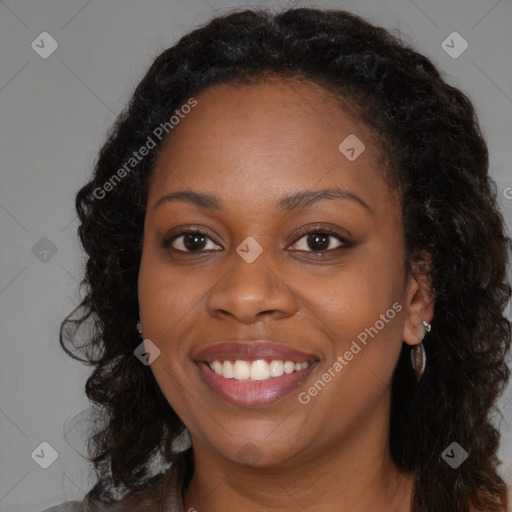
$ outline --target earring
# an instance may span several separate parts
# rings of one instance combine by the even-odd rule
[[[422,341],[426,334],[426,333],[431,331],[431,324],[424,320],[422,320],[423,330],[422,334],[421,335],[421,339]],[[416,331],[421,332],[421,329],[419,328],[416,329],[418,330]]]
[[[416,375],[417,381],[420,380],[424,372],[426,365],[426,353],[422,341],[418,345],[414,346],[411,352],[411,360],[412,366]],[[423,339],[426,333],[431,331],[431,324],[422,319],[422,324],[424,328],[422,339]],[[419,333],[421,329],[417,329]]]
[[[411,360],[414,371],[418,382],[420,380],[424,372],[426,365],[426,353],[422,342],[418,345],[414,346],[411,352]]]
[[[136,326],[139,333],[139,337],[142,338],[142,323],[140,317],[140,312],[139,314]]]

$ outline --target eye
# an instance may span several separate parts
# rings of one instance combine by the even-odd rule
[[[164,240],[163,245],[164,248],[172,247],[174,250],[182,252],[198,252],[216,250],[222,250],[222,248],[211,239],[206,232],[197,229],[179,232]]]
[[[326,252],[341,248],[345,248],[352,247],[352,243],[340,234],[328,229],[322,228],[316,228],[303,234],[289,249],[308,252]]]

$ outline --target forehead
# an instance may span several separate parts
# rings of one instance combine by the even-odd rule
[[[156,163],[150,186],[150,201],[156,199],[155,194],[186,188],[218,191],[220,195],[252,201],[290,191],[325,187],[333,185],[365,192],[371,201],[389,192],[383,178],[379,155],[373,132],[353,114],[353,106],[344,104],[323,88],[315,84],[289,80],[273,79],[262,83],[246,85],[218,85],[208,88],[196,96],[197,104],[174,128],[164,145]]]

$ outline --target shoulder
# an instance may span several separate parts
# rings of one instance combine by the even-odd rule
[[[53,506],[42,511],[43,512],[83,512],[83,507],[82,502],[78,501],[68,501],[61,504]]]
[[[43,512],[152,512],[165,510],[171,512],[183,512],[183,493],[184,471],[177,471],[175,464],[164,472],[154,475],[147,480],[142,488],[132,494],[125,493],[122,489],[112,488],[106,479],[99,480],[91,490],[84,497],[83,501],[67,501],[43,510]]]

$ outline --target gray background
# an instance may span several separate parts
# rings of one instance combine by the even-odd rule
[[[474,103],[490,148],[491,168],[509,226],[512,215],[511,135],[512,131],[512,4],[510,0],[411,0],[308,2],[239,2],[232,0],[154,0],[142,2],[114,0],[0,0],[0,163],[1,167],[0,214],[1,237],[0,314],[2,333],[0,372],[0,511],[37,511],[65,500],[81,499],[96,481],[82,456],[85,423],[74,417],[89,406],[83,390],[90,369],[67,357],[58,344],[59,323],[79,301],[77,286],[84,260],[76,238],[77,220],[74,211],[74,195],[89,175],[107,130],[156,55],[192,28],[217,15],[240,6],[319,5],[348,9],[390,29],[399,29],[414,46],[432,59],[445,74],[445,79],[468,94]],[[504,436],[500,454],[505,462],[502,471],[512,484],[512,391],[509,387],[500,403],[504,417],[499,423]],[[59,43],[56,51],[44,60],[30,45],[45,30]],[[456,59],[442,48],[442,42],[456,30],[470,46]],[[58,452],[58,457],[46,470],[39,466],[31,455],[45,441]],[[454,42],[455,50],[461,48],[459,40]]]

